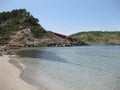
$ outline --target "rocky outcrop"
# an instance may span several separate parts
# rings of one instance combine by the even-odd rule
[[[25,9],[16,9],[9,12],[4,12],[0,13],[0,45],[5,45],[7,44],[9,46],[28,47],[37,47],[54,46],[69,46],[80,45],[84,45],[86,44],[80,41],[81,40],[71,38],[64,35],[58,34],[59,33],[50,32],[46,31],[39,23],[39,20],[33,16]]]
[[[30,28],[26,28],[26,29],[21,30],[15,33],[15,35],[11,36],[11,38],[7,44],[9,46],[25,47],[42,47],[57,46],[71,46],[80,45],[84,45],[86,44],[80,41],[81,40],[71,38],[64,35],[63,35],[56,33],[50,32],[46,32],[42,37],[38,38],[34,38],[31,32],[31,29]]]

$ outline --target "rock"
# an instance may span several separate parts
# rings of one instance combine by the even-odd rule
[[[51,33],[47,32],[40,38],[34,38],[31,32],[31,29],[30,28],[26,28],[26,29],[21,30],[15,33],[15,35],[11,36],[11,40],[9,41],[7,45],[10,46],[25,47],[45,47],[49,46],[47,47],[53,46],[57,47],[60,46],[64,47],[65,46],[71,46],[78,45],[76,46],[80,45],[84,45],[86,44],[80,41],[81,40],[71,38],[64,35],[62,35],[57,33],[49,32]]]

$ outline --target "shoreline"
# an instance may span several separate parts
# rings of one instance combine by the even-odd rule
[[[26,82],[20,78],[21,70],[13,65],[9,62],[10,58],[10,56],[8,55],[2,55],[4,56],[0,56],[0,90],[38,90],[37,87],[31,85]]]
[[[41,73],[40,74],[39,76],[36,76],[39,81],[38,83],[35,82],[30,79],[26,78],[29,77],[29,75],[28,77],[29,73],[26,74],[25,72],[27,71],[24,72],[24,71],[26,68],[26,66],[21,63],[18,58],[19,57],[15,58],[17,57],[13,55],[13,58],[11,54],[11,59],[9,61],[10,63],[21,70],[21,73],[19,78],[26,82],[27,83],[33,86],[34,86],[39,90],[69,90],[67,89],[66,89],[62,86],[56,83],[56,81],[55,81],[49,77]],[[25,76],[23,75],[25,73],[26,76],[27,75],[27,77]]]

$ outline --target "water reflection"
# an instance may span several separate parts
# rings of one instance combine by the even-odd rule
[[[42,60],[46,60],[60,62],[65,63],[72,64],[80,66],[82,66],[84,65],[72,63],[63,58],[56,55],[55,53],[41,50],[24,50],[16,52],[18,56],[19,55],[21,57],[34,58],[41,58]]]
[[[40,58],[46,60],[59,62],[68,63],[67,60],[58,56],[54,53],[40,50],[25,50],[21,51],[18,51],[17,54],[18,55],[21,57],[35,58]]]

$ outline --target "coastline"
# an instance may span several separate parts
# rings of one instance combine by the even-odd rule
[[[0,56],[0,90],[39,90],[37,88],[25,82],[24,80],[20,79],[20,77],[19,77],[21,72],[22,71],[13,65],[9,63],[10,57],[9,55],[2,55],[4,56]]]

